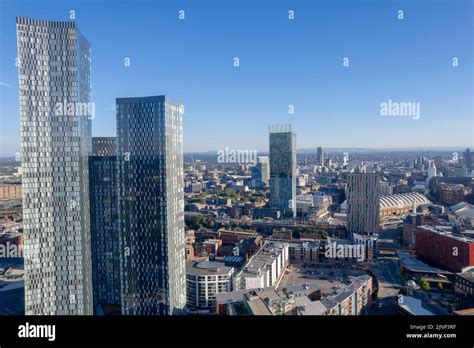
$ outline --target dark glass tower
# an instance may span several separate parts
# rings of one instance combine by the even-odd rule
[[[296,216],[296,134],[292,132],[290,125],[275,125],[270,128],[269,142],[270,144],[270,207],[281,209],[286,216]]]
[[[324,166],[325,164],[324,152],[322,147],[317,147],[316,159],[316,163],[319,165]]]
[[[119,192],[119,218],[121,261],[121,279],[122,313],[128,315],[167,315],[184,313],[186,301],[186,290],[183,177],[182,107],[163,96],[134,98],[120,98],[116,99],[117,107],[118,173]]]
[[[92,262],[94,314],[119,314],[121,301],[120,290],[120,258],[117,202],[117,176],[116,137],[94,137],[92,141],[92,155],[89,160],[90,206]]]

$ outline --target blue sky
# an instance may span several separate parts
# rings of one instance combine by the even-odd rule
[[[363,147],[380,148],[473,146],[473,9],[471,0],[371,0],[283,1],[267,0],[115,1],[0,0],[0,156],[13,155],[19,148],[18,77],[15,64],[16,50],[15,16],[21,16],[53,20],[69,20],[69,10],[75,10],[79,28],[92,46],[92,96],[96,106],[96,117],[93,121],[93,135],[98,136],[115,135],[115,97],[165,94],[185,105],[184,139],[186,152],[215,150],[225,148],[268,150],[268,125],[276,123],[292,123],[297,135],[297,147]],[[420,103],[421,116],[418,120],[408,117],[384,117],[380,115],[380,104],[389,100]],[[452,67],[452,57],[459,57],[459,68]],[[288,20],[288,10],[295,10],[295,20]],[[404,20],[399,20],[396,14],[399,9],[404,10]],[[240,68],[233,67],[234,57],[240,58]],[[185,21],[178,18],[179,10],[185,10]],[[349,57],[349,67],[343,67],[343,57]],[[125,57],[130,57],[130,67],[123,66]],[[294,105],[295,114],[288,114],[289,104]]]

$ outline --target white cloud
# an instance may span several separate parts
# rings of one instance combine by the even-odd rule
[[[6,87],[9,88],[14,88],[9,84],[5,82],[1,81],[0,81],[0,86]]]

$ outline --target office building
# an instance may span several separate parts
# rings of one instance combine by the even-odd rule
[[[282,210],[285,216],[296,216],[296,134],[293,133],[290,125],[275,125],[270,127],[269,144],[270,142],[270,208],[277,208]]]
[[[434,266],[453,272],[463,272],[468,269],[474,267],[474,239],[462,237],[425,225],[426,226],[419,226],[416,231],[416,243],[415,247],[416,255],[422,260]]]
[[[117,106],[118,178],[120,246],[121,254],[121,278],[122,312],[126,315],[171,315],[184,313],[186,302],[186,289],[184,211],[183,196],[184,192],[183,167],[182,108],[164,96],[153,96],[134,98],[120,98],[116,100]]]
[[[347,228],[350,236],[355,233],[364,235],[377,233],[379,229],[379,175],[372,173],[368,174],[364,173],[355,173],[348,176],[348,196],[347,201],[348,205]]]
[[[92,270],[94,310],[94,314],[120,314],[121,297],[120,290],[120,258],[117,201],[117,176],[116,137],[92,137],[92,155],[89,160],[89,176],[91,240]]]
[[[88,160],[91,150],[91,132],[92,104],[90,98],[90,45],[76,27],[76,23],[22,18],[16,18],[17,35],[21,148],[24,233],[25,241],[25,315],[88,315],[93,313],[90,243]]]
[[[437,199],[440,204],[445,205],[455,205],[464,201],[466,201],[467,197],[471,192],[471,189],[461,184],[453,184],[441,183],[436,187],[437,195]]]

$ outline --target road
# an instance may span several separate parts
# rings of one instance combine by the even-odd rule
[[[378,283],[378,299],[374,302],[374,306],[369,311],[369,315],[396,315],[398,311],[397,304],[398,299],[397,295],[404,285],[404,280],[400,272],[398,264],[398,259],[394,257],[379,258],[376,264],[372,268],[372,270],[376,276]]]

